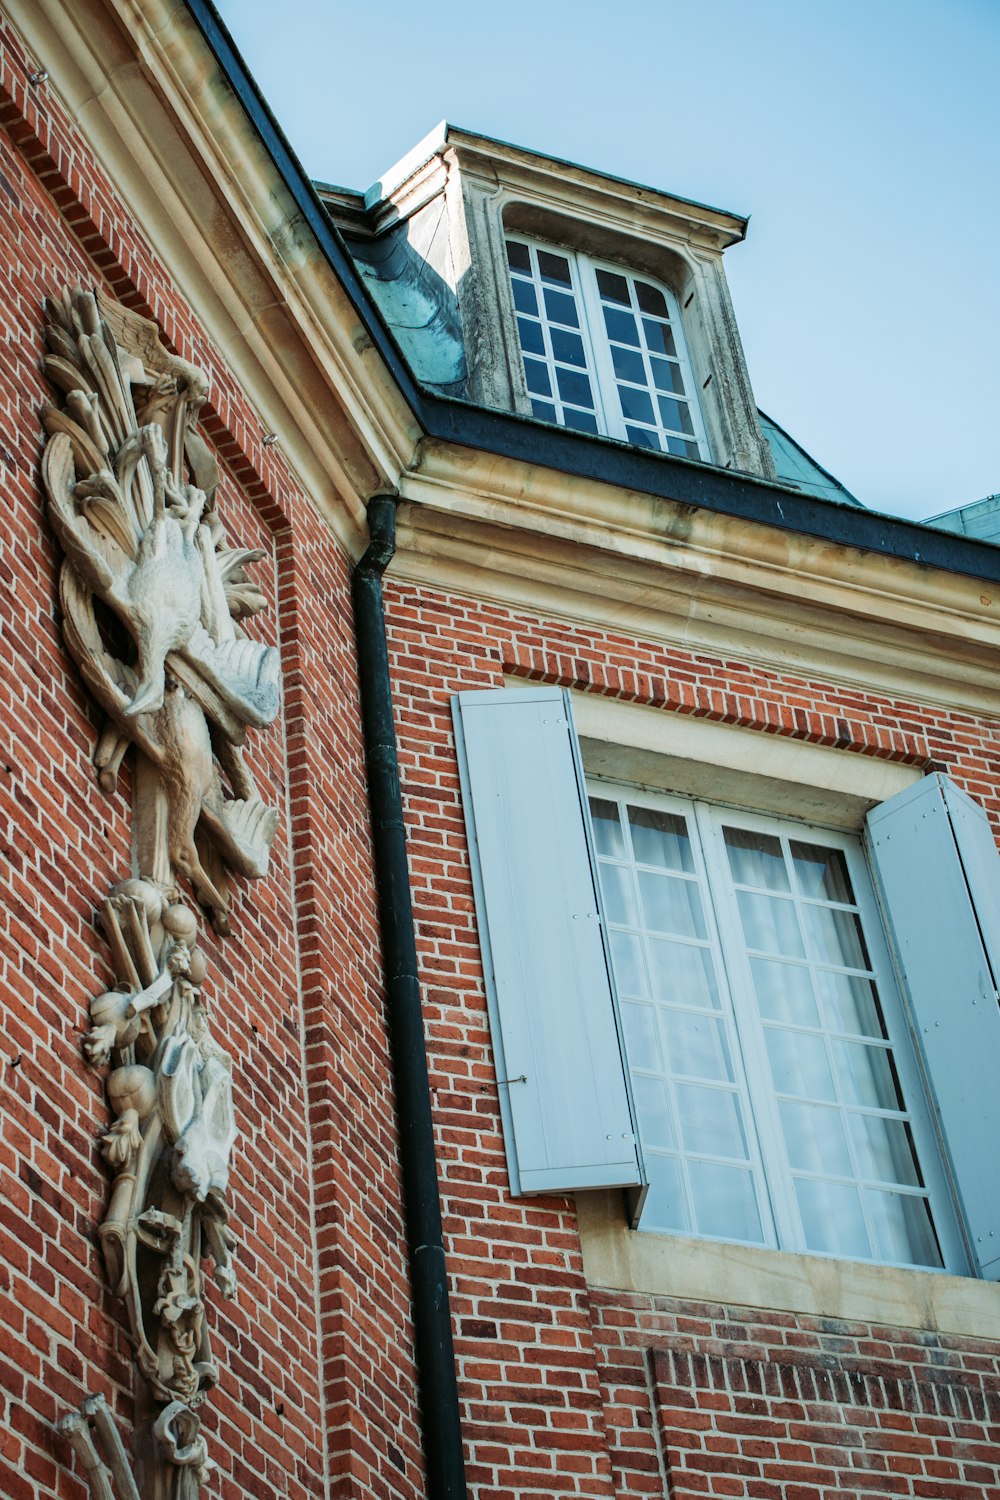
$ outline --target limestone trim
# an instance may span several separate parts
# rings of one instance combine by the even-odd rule
[[[585,1276],[590,1287],[611,1291],[772,1310],[932,1331],[963,1337],[1000,1339],[1000,1289],[993,1283],[935,1272],[925,1272],[670,1235],[641,1233],[628,1229],[623,1195],[612,1192],[577,1194],[577,1209]]]
[[[421,436],[414,415],[292,199],[182,0],[154,0],[140,6],[121,0],[85,0],[69,9],[59,0],[14,0],[8,11],[33,56],[44,59],[48,80],[99,159],[105,164],[147,238],[184,289],[209,338],[225,357],[245,395],[261,415],[261,431],[276,431],[286,459],[339,539],[353,553],[363,546],[363,502],[375,489],[393,489]]]
[[[860,832],[869,809],[922,779],[924,767],[828,747],[647,706],[599,696],[591,692],[572,691],[573,712],[587,774],[596,775],[813,823]],[[523,686],[523,679],[509,679],[511,686]]]
[[[996,716],[1000,683],[1000,591],[985,581],[676,502],[429,440],[421,448],[419,464],[401,480],[400,545],[393,574],[552,618],[579,622],[784,670],[923,703]]]
[[[504,233],[512,230],[604,260],[612,259],[667,283],[678,296],[696,385],[716,464],[773,478],[773,460],[761,428],[722,266],[722,251],[744,238],[745,218],[442,124],[365,196],[377,230],[405,219],[443,191],[463,208],[461,219],[453,213],[451,230],[462,272],[456,284],[466,338],[470,399],[499,410],[529,411],[504,251]]]
[[[748,220],[744,216],[649,187],[441,122],[431,133],[393,167],[367,195],[368,207],[395,202],[399,218],[425,200],[411,196],[413,182],[424,181],[433,173],[433,158],[450,149],[458,154],[465,169],[495,183],[499,177],[522,186],[534,196],[544,191],[554,200],[577,203],[603,213],[608,220],[637,223],[636,234],[673,233],[718,252],[745,237]]]

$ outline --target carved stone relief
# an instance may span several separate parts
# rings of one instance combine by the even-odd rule
[[[65,555],[59,582],[66,644],[105,718],[94,755],[99,784],[113,793],[126,752],[132,747],[132,875],[111,889],[99,916],[118,983],[92,1001],[84,1055],[105,1074],[111,1117],[101,1148],[114,1177],[100,1237],[110,1286],[126,1305],[138,1379],[135,1461],[131,1469],[103,1398],[90,1396],[63,1424],[98,1499],[138,1500],[192,1500],[210,1467],[197,1409],[219,1376],[208,1342],[201,1260],[209,1256],[222,1294],[235,1293],[226,1191],[235,1128],[230,1060],[214,1040],[202,987],[208,965],[198,942],[199,918],[176,881],[182,876],[220,934],[228,930],[231,876],[264,876],[278,816],[260,797],[242,756],[246,729],[270,724],[278,709],[278,653],[244,636],[239,621],[264,607],[264,596],[244,570],[264,553],[230,546],[215,507],[218,467],[195,425],[208,389],[201,371],[162,348],[155,325],[100,295],[77,290],[47,303],[45,372],[63,400],[42,412],[49,439],[41,465],[49,518]]]

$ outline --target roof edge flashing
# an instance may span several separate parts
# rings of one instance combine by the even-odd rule
[[[447,121],[441,121],[436,126],[364,192],[365,209],[370,211],[389,199],[416,173],[434,157],[443,151],[448,141],[450,129]]]

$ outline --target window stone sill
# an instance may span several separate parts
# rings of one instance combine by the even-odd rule
[[[882,1324],[981,1338],[1000,1339],[1000,1285],[941,1273],[916,1271],[677,1236],[635,1232],[628,1228],[623,1198],[618,1191],[579,1193],[576,1203],[587,1284],[604,1289]]]

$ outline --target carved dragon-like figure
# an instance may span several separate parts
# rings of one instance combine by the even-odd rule
[[[94,1396],[62,1423],[98,1500],[108,1500],[116,1483],[121,1500],[192,1500],[211,1467],[196,1408],[219,1376],[208,1345],[200,1261],[211,1254],[222,1293],[235,1291],[226,1199],[229,1156],[235,1137],[230,1061],[212,1038],[202,986],[207,965],[197,942],[198,919],[176,881],[183,876],[220,933],[228,929],[231,875],[264,876],[278,815],[262,801],[242,757],[246,731],[270,723],[278,710],[278,659],[274,649],[244,637],[239,621],[264,607],[264,596],[244,570],[264,553],[230,546],[215,508],[218,468],[195,424],[208,392],[203,373],[162,347],[156,325],[97,293],[69,291],[47,304],[45,373],[64,399],[41,414],[49,437],[41,465],[49,518],[65,555],[59,582],[66,644],[106,718],[94,755],[100,785],[112,793],[128,748],[134,747],[132,875],[111,891],[100,916],[118,986],[93,1000],[84,1051],[93,1066],[110,1067],[105,1084],[114,1119],[102,1138],[102,1152],[115,1173],[101,1238],[110,1284],[126,1305],[139,1377],[134,1470],[130,1468],[106,1405]]]

